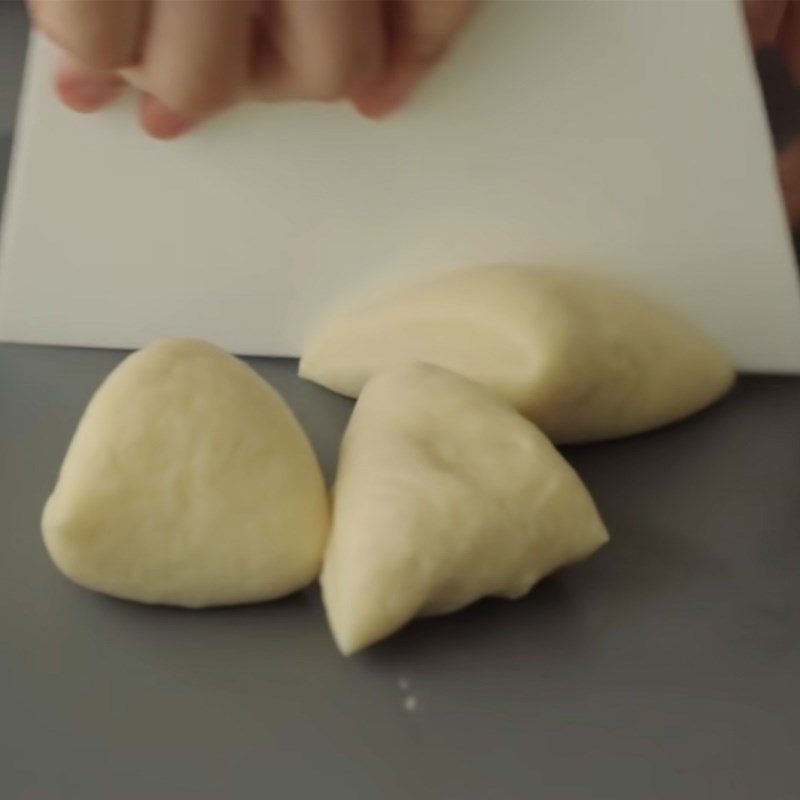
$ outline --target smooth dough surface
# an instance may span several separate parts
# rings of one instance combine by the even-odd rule
[[[334,319],[320,329],[306,349],[300,364],[300,375],[338,392],[355,398],[374,371],[417,360],[442,365],[493,390],[540,426],[553,440],[562,443],[588,441],[628,435],[672,422],[695,412],[719,398],[732,384],[735,374],[728,359],[715,343],[680,317],[657,304],[608,280],[576,273],[511,266],[497,266],[460,271]]]
[[[484,596],[521,597],[545,574],[589,555],[609,539],[588,490],[544,435],[531,423],[484,388],[441,367],[415,363],[377,374],[363,389],[343,439],[334,494],[333,526],[320,579],[329,622],[340,650],[347,655],[386,636],[416,616],[452,612]]]
[[[176,339],[159,341],[130,356],[106,379],[89,403],[66,454],[56,486],[45,507],[42,524],[45,543],[52,558],[65,575],[84,586],[116,596],[145,602],[197,607],[264,600],[284,595],[316,579],[330,525],[326,488],[316,457],[301,427],[279,395],[243,362],[206,342]]]

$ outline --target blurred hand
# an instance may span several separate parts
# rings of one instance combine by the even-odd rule
[[[744,9],[753,48],[774,47],[782,56],[796,86],[800,89],[800,3],[795,0],[744,0]],[[796,140],[780,152],[777,158],[778,171],[788,217],[792,227],[800,224],[800,138]]]
[[[744,0],[744,11],[750,35],[754,48],[766,46],[776,47],[782,54],[795,82],[800,86],[800,4],[795,0]]]
[[[474,6],[476,0],[28,0],[34,23],[64,51],[55,75],[56,89],[64,103],[78,111],[94,111],[114,99],[127,83],[141,91],[140,118],[144,129],[157,138],[171,138],[242,100],[314,99],[327,101],[348,98],[365,116],[382,117],[400,107],[445,53]]]

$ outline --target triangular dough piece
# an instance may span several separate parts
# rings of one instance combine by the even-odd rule
[[[265,600],[284,595],[311,582],[317,576],[329,528],[329,510],[324,481],[314,453],[300,425],[278,394],[244,363],[207,342],[164,339],[130,356],[107,378],[90,401],[67,452],[55,489],[47,503],[42,522],[46,547],[57,566],[78,584],[116,596],[145,602],[197,607]]]
[[[493,390],[540,426],[555,441],[565,443],[618,437],[660,426],[695,412],[720,397],[731,385],[735,374],[725,354],[703,334],[663,307],[607,280],[569,272],[500,266],[460,271],[367,307],[346,314],[323,326],[304,351],[299,374],[339,393],[355,397],[374,371],[417,360],[446,367]]]
[[[344,436],[334,493],[334,517],[321,580],[329,622],[340,650],[347,655],[392,633],[415,616],[451,612],[487,595],[518,598],[543,576],[564,565],[588,556],[609,539],[590,495],[574,471],[535,426],[482,387],[447,370],[432,365],[414,364],[377,374],[364,388]]]

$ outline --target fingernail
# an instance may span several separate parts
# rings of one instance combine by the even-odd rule
[[[353,99],[353,103],[361,114],[369,118],[377,120],[383,119],[391,115],[403,105],[409,93],[387,90],[382,90],[378,92],[366,93]]]
[[[141,100],[140,109],[140,117],[141,123],[146,132],[155,138],[166,140],[175,138],[186,132],[194,126],[195,122],[175,112],[150,95],[144,95]]]
[[[71,109],[83,112],[89,112],[97,110],[111,101],[121,92],[122,86],[119,82],[80,78],[61,77],[57,82],[58,95]]]

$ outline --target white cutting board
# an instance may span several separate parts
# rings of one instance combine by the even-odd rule
[[[800,291],[773,170],[770,142],[738,9],[728,2],[628,3],[499,2],[483,9],[451,57],[410,107],[384,123],[361,120],[348,107],[307,104],[245,107],[174,143],[149,141],[135,126],[131,100],[90,120],[61,108],[49,89],[50,48],[38,41],[30,59],[16,142],[0,261],[0,337],[17,341],[132,348],[164,335],[199,335],[239,353],[294,355],[320,317],[372,288],[413,281],[423,274],[482,262],[519,261],[603,271],[631,282],[683,309],[721,339],[743,369],[800,371]]]

